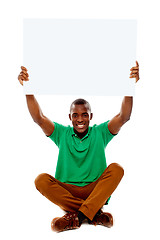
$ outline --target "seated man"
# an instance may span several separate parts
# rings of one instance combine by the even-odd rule
[[[85,99],[78,99],[71,103],[69,117],[72,122],[73,127],[68,126],[64,126],[55,122],[50,121],[47,117],[43,115],[41,108],[33,95],[26,95],[27,103],[29,111],[34,121],[41,127],[44,132],[59,148],[58,160],[56,170],[55,177],[48,174],[40,174],[35,181],[36,188],[47,198],[66,212],[66,213],[63,217],[55,218],[53,219],[51,224],[52,230],[58,232],[70,229],[79,228],[84,220],[87,219],[89,224],[100,224],[107,227],[111,227],[113,224],[113,218],[110,213],[106,213],[101,210],[103,206],[109,199],[111,195],[117,187],[123,176],[124,172],[123,168],[118,163],[113,163],[108,166],[107,167],[105,155],[105,149],[107,145],[111,140],[118,133],[121,128],[130,118],[132,107],[133,97],[124,97],[120,112],[110,120],[98,125],[89,126],[91,120],[93,116],[90,105]],[[18,77],[20,83],[23,85],[23,81],[27,81],[29,76],[25,67],[21,67],[22,70]],[[131,69],[130,78],[136,78],[136,83],[139,79],[139,66],[137,61],[136,66]]]

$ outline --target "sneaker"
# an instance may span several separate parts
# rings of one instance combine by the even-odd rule
[[[89,221],[89,224],[97,225],[101,225],[105,226],[109,228],[113,226],[113,216],[109,213],[105,212],[104,213],[101,209],[95,216],[92,221]]]
[[[70,212],[66,214],[62,217],[58,217],[53,219],[51,223],[51,229],[56,232],[60,232],[62,231],[74,229],[78,229],[81,225],[79,224],[78,213],[76,212]]]

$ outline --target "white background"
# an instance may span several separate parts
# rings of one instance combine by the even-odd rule
[[[159,163],[160,159],[159,148],[159,124],[160,120],[159,107],[159,70],[160,42],[159,21],[160,23],[158,1],[127,1],[93,1],[82,0],[78,1],[35,1],[16,1],[6,1],[0,4],[0,29],[1,33],[0,44],[0,63],[1,91],[0,95],[1,123],[0,180],[1,198],[0,196],[1,239],[52,239],[93,238],[104,237],[108,239],[159,239],[159,217],[160,213],[159,206],[160,199],[159,188]],[[137,59],[140,65],[140,80],[136,85],[136,93],[134,99],[134,105],[131,119],[122,129],[116,138],[109,144],[106,152],[108,165],[112,162],[117,162],[124,167],[125,175],[119,186],[113,195],[109,205],[103,209],[112,213],[115,219],[115,224],[112,229],[83,225],[79,230],[66,232],[58,234],[54,233],[49,229],[52,218],[63,215],[62,211],[42,196],[34,187],[34,178],[42,172],[47,172],[53,175],[55,170],[58,150],[54,145],[33,122],[28,112],[22,88],[17,80],[22,62],[22,21],[24,17],[31,18],[53,17],[58,18],[106,18],[121,19],[136,18],[138,22],[138,32]],[[69,125],[68,114],[70,104],[77,96],[60,97],[48,96],[36,96],[44,113],[51,119]],[[113,117],[119,111],[122,99],[118,97],[87,97],[91,104],[94,117],[91,124],[103,122]]]

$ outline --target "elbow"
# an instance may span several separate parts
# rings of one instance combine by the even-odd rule
[[[130,119],[130,115],[129,117],[125,119],[125,122],[128,122]]]
[[[33,121],[40,126],[41,126],[43,121],[43,117],[42,116],[38,116],[40,117],[33,118]]]
[[[130,116],[126,117],[121,116],[121,119],[122,125],[129,121],[130,120]]]
[[[38,119],[33,119],[34,123],[38,124],[39,126],[40,124],[40,120]]]

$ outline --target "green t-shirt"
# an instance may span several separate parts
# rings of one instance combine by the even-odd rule
[[[89,128],[88,133],[81,139],[74,133],[73,127],[69,126],[64,126],[55,122],[54,121],[55,128],[53,132],[49,137],[59,148],[59,152],[56,170],[55,178],[62,182],[79,186],[84,186],[88,184],[97,180],[101,175],[107,167],[105,153],[105,148],[110,141],[115,135],[110,133],[108,127],[108,121],[97,126],[96,124]]]

